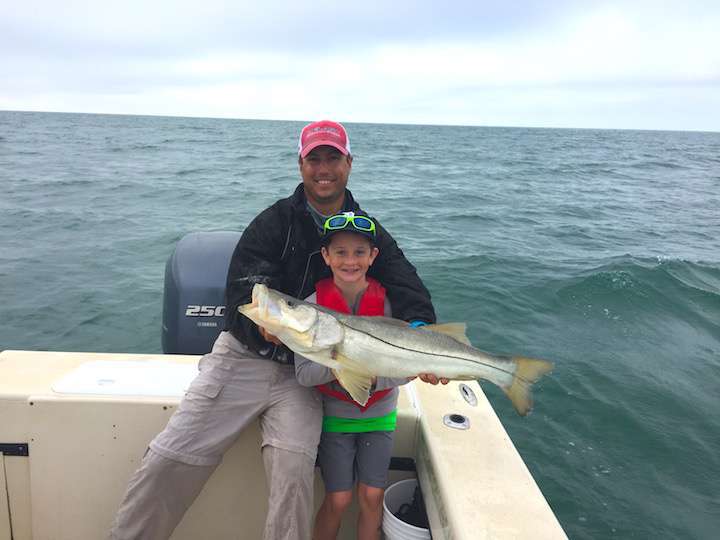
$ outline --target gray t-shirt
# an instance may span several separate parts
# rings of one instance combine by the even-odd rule
[[[392,388],[392,391],[363,411],[356,404],[322,394],[325,416],[330,416],[355,419],[363,419],[384,416],[397,409],[398,393],[397,387],[407,382],[406,378],[397,378],[377,377],[375,391]],[[349,396],[344,388],[337,382],[330,368],[295,353],[295,367],[297,380],[301,385],[309,387],[329,383],[330,389],[340,391]],[[391,316],[392,311],[389,301],[385,298],[385,316]],[[316,294],[314,293],[304,300],[311,303],[317,303]],[[350,309],[356,309],[358,302]]]
[[[331,216],[326,216],[320,212],[313,206],[308,202],[306,202],[306,207],[318,228],[321,233],[324,228],[324,224],[328,217]]]

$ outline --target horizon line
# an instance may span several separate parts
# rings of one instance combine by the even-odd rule
[[[425,127],[448,127],[471,128],[518,129],[582,130],[603,131],[638,131],[661,132],[696,133],[719,134],[720,130],[691,129],[653,128],[627,128],[552,126],[510,125],[464,124],[445,124],[401,122],[369,122],[340,120],[343,124],[368,125],[410,126]],[[100,112],[74,111],[30,110],[8,109],[0,109],[0,113],[23,113],[56,114],[94,115],[163,118],[196,119],[238,121],[283,122],[311,122],[315,120],[248,118],[217,116],[173,115],[163,114]]]

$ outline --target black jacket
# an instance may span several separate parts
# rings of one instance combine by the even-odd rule
[[[236,311],[239,306],[250,302],[253,285],[260,282],[289,295],[302,299],[312,294],[316,281],[331,275],[320,254],[320,232],[307,208],[303,185],[299,184],[292,196],[280,200],[259,214],[244,231],[234,251],[227,276],[225,329],[230,331],[237,339],[262,356],[271,356],[280,360],[290,361],[293,357],[287,349],[274,347],[260,336],[256,325]],[[435,315],[429,292],[390,234],[375,220],[377,228],[377,243],[379,254],[368,273],[384,285],[393,309],[393,317],[405,320],[420,320],[430,323],[435,323]],[[346,190],[344,211],[362,211],[350,192]]]

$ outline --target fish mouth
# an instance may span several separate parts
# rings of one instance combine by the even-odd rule
[[[252,293],[252,305],[256,310],[260,318],[268,322],[276,322],[282,320],[282,301],[272,297],[269,288],[263,284],[255,284]]]
[[[301,333],[307,331],[315,322],[317,318],[316,311],[300,307],[296,312],[295,305],[289,302],[293,299],[277,293],[265,285],[259,283],[254,285],[252,292],[251,302],[238,307],[238,311],[252,320],[257,324],[275,333],[285,329]]]
[[[267,286],[263,284],[255,284],[252,291],[252,304],[256,309],[258,313],[263,319],[267,319],[269,315],[277,310],[272,310],[273,303],[270,298],[269,292]]]
[[[246,304],[241,305],[238,307],[238,311],[254,320],[250,315],[252,314],[256,317],[259,313],[263,313],[267,311],[266,303],[267,305],[267,287],[261,284],[255,284],[252,290],[251,298],[251,302]],[[266,290],[262,290],[263,287]]]
[[[267,287],[263,284],[257,283],[253,286],[251,299],[253,305],[257,306],[262,298],[267,296]]]
[[[252,290],[252,306],[263,310],[264,312],[267,296],[267,287],[262,284],[255,284]]]

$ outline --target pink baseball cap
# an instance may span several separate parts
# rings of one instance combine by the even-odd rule
[[[298,148],[299,156],[304,158],[315,148],[319,146],[331,146],[337,149],[345,155],[350,155],[350,144],[348,135],[344,127],[339,123],[327,120],[323,120],[307,124],[301,131]]]

